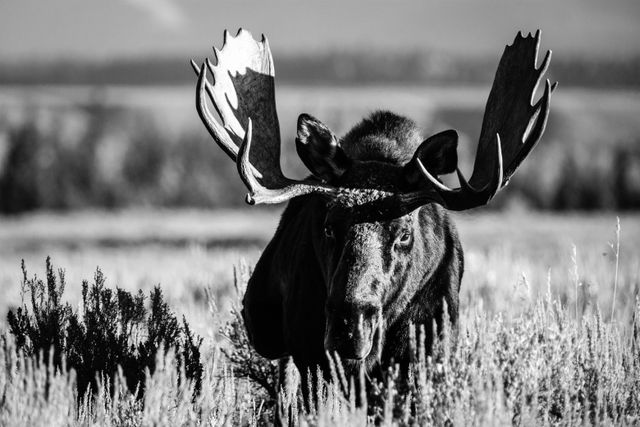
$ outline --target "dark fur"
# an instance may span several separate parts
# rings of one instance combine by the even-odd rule
[[[251,342],[261,355],[273,359],[291,355],[301,372],[314,371],[316,365],[325,366],[325,337],[331,347],[348,356],[369,344],[368,338],[353,338],[353,324],[362,313],[366,331],[373,311],[381,309],[384,322],[383,333],[375,332],[371,351],[355,365],[364,363],[370,372],[381,363],[407,361],[409,324],[424,324],[429,330],[434,320],[440,327],[443,316],[443,300],[447,302],[449,316],[454,326],[458,319],[459,286],[463,271],[463,255],[457,232],[446,211],[437,204],[428,204],[406,215],[376,217],[369,212],[365,217],[350,207],[360,200],[329,200],[317,195],[308,195],[291,200],[284,212],[276,233],[264,251],[249,282],[244,299],[243,315]],[[412,184],[407,181],[407,165],[422,142],[417,128],[412,121],[387,112],[378,112],[363,120],[340,140],[341,149],[353,163],[345,173],[333,180],[332,184],[348,188],[373,188],[386,191],[410,191]],[[411,233],[411,245],[398,243]],[[324,235],[328,226],[334,237]]]

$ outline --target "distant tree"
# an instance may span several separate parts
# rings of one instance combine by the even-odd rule
[[[0,170],[0,212],[12,214],[35,209],[41,207],[39,194],[40,190],[38,174],[41,169],[39,162],[40,146],[39,142],[40,134],[34,121],[28,121],[22,126],[10,130],[8,141],[8,150],[3,167]]]

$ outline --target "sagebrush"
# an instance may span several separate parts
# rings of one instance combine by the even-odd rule
[[[119,288],[114,291],[105,286],[105,277],[98,268],[92,284],[82,281],[82,301],[80,310],[74,311],[70,305],[62,300],[66,284],[64,270],[59,270],[56,275],[51,259],[46,260],[46,282],[36,277],[29,278],[24,262],[22,266],[23,279],[21,291],[23,306],[8,312],[9,330],[14,337],[17,350],[29,357],[51,363],[53,368],[60,370],[63,365],[75,371],[79,397],[88,390],[97,390],[97,377],[102,376],[112,381],[119,368],[123,372],[130,392],[144,394],[145,374],[154,372],[158,352],[167,352],[173,348],[177,353],[178,369],[184,369],[187,378],[194,381],[195,389],[199,391],[202,372],[200,357],[201,339],[194,336],[185,319],[181,325],[164,300],[160,287],[154,288],[149,297],[150,307],[146,307],[146,297],[140,290],[135,296]]]
[[[215,312],[211,324],[224,324],[223,337],[215,335],[205,341],[201,393],[193,395],[194,382],[180,380],[180,363],[170,353],[166,357],[160,350],[155,371],[144,378],[147,393],[138,401],[130,390],[122,368],[112,382],[96,380],[96,393],[76,404],[77,379],[74,371],[55,369],[54,363],[39,363],[21,355],[10,336],[0,350],[5,369],[0,369],[0,425],[12,425],[20,423],[59,425],[223,425],[264,425],[279,417],[281,421],[305,425],[356,425],[375,424],[398,425],[637,425],[640,420],[640,302],[637,297],[629,312],[611,321],[600,314],[597,303],[585,308],[561,300],[550,291],[540,297],[526,299],[527,308],[512,318],[506,312],[489,317],[479,301],[462,311],[459,334],[452,344],[447,344],[453,335],[446,332],[431,355],[426,354],[422,345],[424,333],[419,324],[412,338],[414,357],[407,376],[391,365],[382,382],[368,383],[369,393],[359,393],[357,384],[370,381],[365,377],[350,379],[342,377],[339,360],[332,360],[332,380],[321,384],[315,401],[306,410],[296,381],[287,381],[278,389],[276,365],[257,356],[248,344],[240,316]],[[241,268],[236,276],[236,285],[240,295],[248,277],[248,270]]]

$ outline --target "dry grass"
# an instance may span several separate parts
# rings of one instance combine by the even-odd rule
[[[303,406],[295,396],[280,413],[293,415],[300,424],[362,424],[374,422],[389,424],[520,425],[575,425],[580,424],[633,425],[640,422],[640,308],[636,299],[639,293],[640,221],[634,216],[621,217],[620,257],[607,243],[616,245],[615,215],[558,217],[542,215],[490,215],[457,217],[467,259],[462,295],[461,331],[456,348],[441,347],[431,360],[425,357],[417,345],[412,379],[405,381],[393,373],[369,399],[369,412],[355,406],[361,396],[343,397],[333,385],[327,385],[319,406],[312,413],[299,412]],[[157,224],[164,237],[148,245],[147,237],[119,246],[101,247],[89,239],[76,248],[49,238],[44,246],[20,245],[18,232],[0,226],[0,236],[11,234],[13,246],[3,245],[0,250],[0,288],[4,296],[0,310],[19,303],[19,258],[26,258],[29,268],[40,275],[46,253],[52,255],[57,265],[66,267],[69,284],[91,276],[97,264],[101,266],[111,286],[149,289],[159,282],[178,316],[183,313],[205,339],[203,394],[192,403],[188,384],[177,380],[171,355],[148,381],[147,390],[153,390],[140,403],[117,384],[114,397],[103,388],[93,402],[75,399],[73,374],[55,374],[15,355],[11,345],[1,350],[6,369],[0,370],[0,425],[126,425],[259,424],[273,416],[274,401],[239,368],[267,366],[250,352],[242,338],[242,325],[230,323],[224,333],[235,338],[233,343],[217,332],[230,318],[227,314],[235,300],[233,268],[244,257],[251,266],[260,252],[255,240],[248,246],[216,247],[216,225],[212,225],[196,243],[185,245],[179,230],[168,236],[158,216],[151,215],[147,223]],[[208,219],[214,224],[217,216],[197,213],[195,226],[201,230]],[[38,218],[24,219],[24,230],[37,230]],[[217,311],[213,313],[204,289],[216,298]],[[235,231],[225,225],[226,236],[244,231],[240,220]],[[71,285],[66,289],[72,304],[79,294]],[[227,357],[233,349],[246,352],[234,361]],[[73,226],[48,219],[51,228]],[[273,216],[265,215],[263,225],[275,224]],[[247,278],[242,274],[236,284],[241,289]],[[99,223],[92,223],[92,230],[100,230]],[[617,282],[615,304],[612,297]],[[38,241],[36,232],[29,239]]]

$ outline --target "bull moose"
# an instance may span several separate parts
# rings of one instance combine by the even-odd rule
[[[551,95],[556,86],[547,80],[541,98],[534,100],[536,89],[549,65],[551,52],[536,66],[540,37],[539,30],[534,36],[518,33],[512,45],[505,47],[486,106],[472,175],[468,181],[457,167],[457,131],[447,130],[423,140],[414,121],[386,111],[374,112],[340,138],[312,115],[300,114],[297,125],[296,150],[311,175],[299,181],[284,177],[280,165],[280,133],[275,103],[274,66],[267,39],[257,41],[242,28],[234,37],[225,32],[223,48],[214,50],[217,62],[191,63],[197,75],[196,106],[202,121],[217,144],[236,164],[240,176],[249,191],[246,200],[249,204],[289,202],[274,235],[256,265],[244,296],[242,313],[250,341],[258,353],[273,360],[290,355],[301,372],[326,364],[326,351],[336,351],[346,362],[369,370],[392,360],[402,363],[408,359],[408,336],[411,323],[442,328],[445,306],[454,327],[458,320],[459,292],[463,268],[463,253],[456,229],[447,211],[461,211],[485,205],[502,189],[542,136],[549,113]],[[438,177],[456,171],[460,187],[448,188]]]

